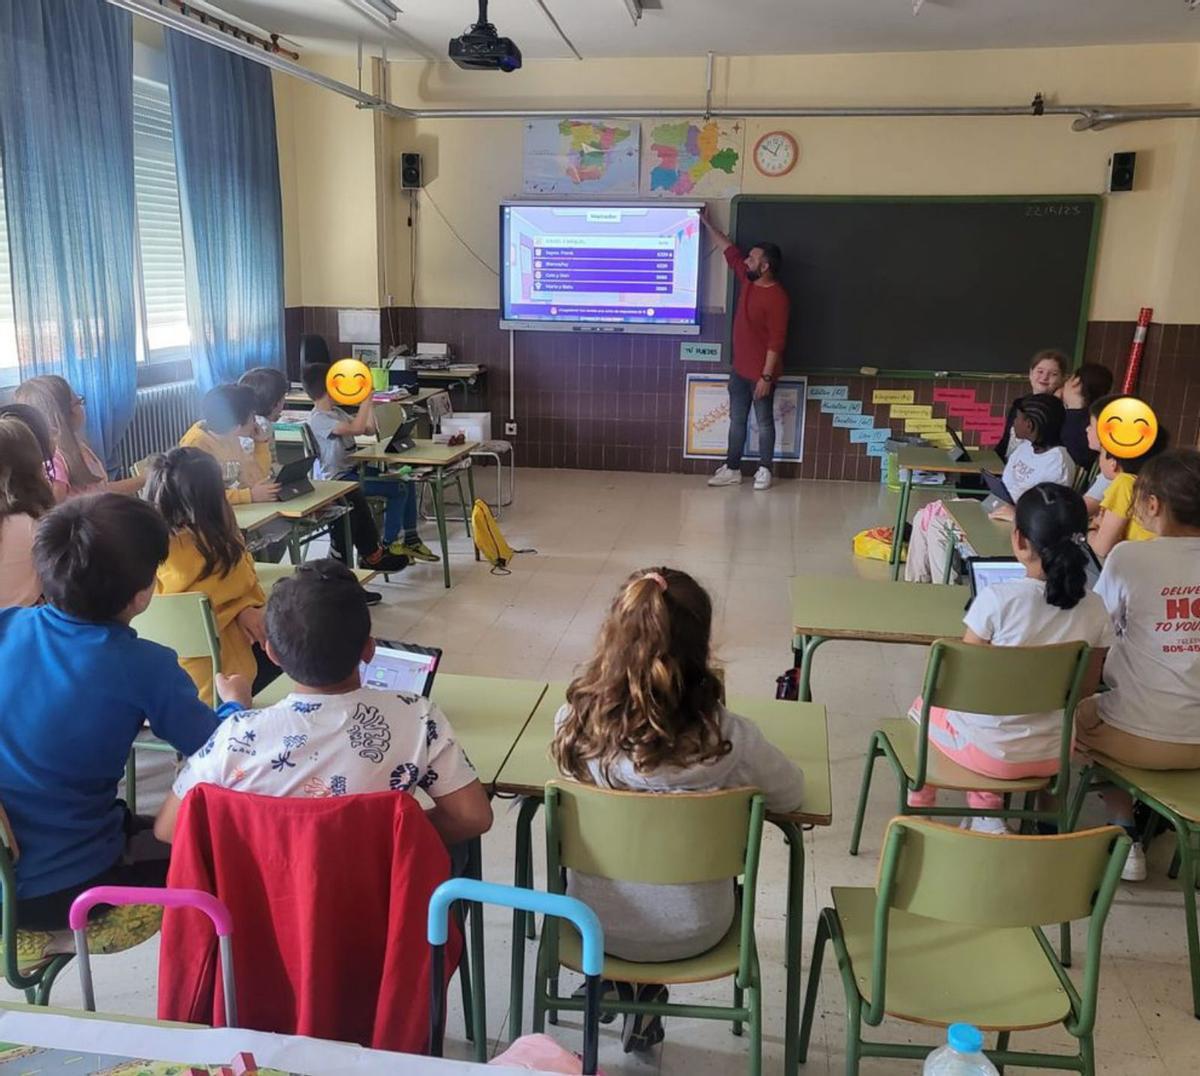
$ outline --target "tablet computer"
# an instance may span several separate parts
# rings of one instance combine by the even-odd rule
[[[946,430],[956,447],[950,451],[951,457],[955,462],[967,462],[971,460],[971,456],[969,451],[963,442],[958,432],[951,424],[947,423]]]
[[[982,479],[990,492],[1000,500],[1007,504],[1012,505],[1015,501],[1000,477],[984,469],[981,473]]]
[[[1025,567],[1014,557],[969,557],[966,563],[972,602],[981,590],[997,583],[1026,577],[1027,573]]]
[[[370,663],[360,664],[360,676],[364,687],[428,697],[431,691],[438,666],[442,656],[441,649],[420,646],[406,643],[377,640],[375,654]]]

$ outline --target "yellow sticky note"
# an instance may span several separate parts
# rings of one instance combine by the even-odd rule
[[[910,403],[903,405],[893,405],[890,409],[890,418],[919,419],[928,419],[932,417],[932,405],[915,405]]]
[[[914,399],[914,390],[874,390],[872,394],[872,404],[911,404]]]
[[[904,421],[905,432],[920,433],[932,433],[945,432],[946,426],[944,419],[926,418],[911,418]]]

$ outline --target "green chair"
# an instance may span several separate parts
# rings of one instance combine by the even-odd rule
[[[922,819],[894,818],[886,831],[877,888],[833,888],[833,907],[824,908],[819,918],[801,1027],[799,1058],[807,1058],[826,941],[833,943],[846,997],[846,1074],[858,1074],[861,1058],[885,1057],[920,1060],[935,1046],[864,1041],[861,1025],[879,1026],[885,1016],[940,1028],[961,1021],[998,1034],[996,1049],[987,1053],[1002,1074],[1006,1065],[1076,1071],[1091,1076],[1095,1070],[1094,1032],[1103,930],[1131,841],[1118,826],[1056,836],[995,836],[965,831]],[[1089,919],[1086,963],[1077,989],[1041,930],[1043,924]],[[1011,1033],[1061,1024],[1079,1042],[1077,1055],[1010,1051]]]
[[[0,899],[2,903],[2,955],[5,981],[15,989],[23,991],[29,1004],[48,1006],[52,988],[58,976],[75,955],[74,935],[66,926],[57,931],[36,931],[17,927],[17,906],[16,865],[20,857],[20,851],[4,808],[0,805]],[[151,938],[161,928],[162,908],[150,906],[124,906],[111,908],[90,921],[86,930],[90,954],[110,954],[127,950]]]
[[[733,1006],[724,1006],[609,999],[601,1001],[601,1012],[730,1021],[739,1036],[743,1021],[750,1024],[750,1073],[761,1074],[762,989],[754,926],[756,881],[765,808],[763,798],[752,789],[739,788],[715,792],[662,794],[612,791],[557,780],[546,784],[546,823],[549,890],[564,893],[564,870],[575,870],[610,879],[653,884],[689,884],[726,880],[737,885],[737,912],[727,935],[713,948],[691,959],[640,964],[606,955],[602,977],[614,982],[671,984],[705,982],[732,976],[735,980]],[[581,970],[582,952],[578,932],[556,919],[546,919],[539,947],[534,996],[534,1031],[543,1031],[546,1012],[583,1011],[584,999],[558,995],[559,967]]]
[[[925,676],[919,725],[907,718],[884,720],[872,735],[855,818],[849,853],[857,855],[875,760],[884,755],[892,765],[899,783],[898,814],[932,816],[994,816],[1017,819],[1023,823],[1050,822],[1067,831],[1069,767],[1074,712],[1089,665],[1090,648],[1080,641],[1040,647],[1011,647],[976,645],[942,638],[931,645]],[[1054,777],[1002,780],[982,776],[948,759],[929,744],[930,709],[934,706],[988,715],[1064,711],[1059,747],[1059,769]],[[997,792],[1005,797],[1005,807],[995,811],[955,806],[910,807],[907,795],[928,785],[951,790]],[[1057,798],[1052,809],[1036,807],[1037,793],[1047,791]],[[1009,796],[1024,794],[1023,808],[1010,807]]]
[[[198,592],[154,596],[146,611],[132,621],[131,625],[139,636],[174,650],[180,659],[205,658],[211,661],[214,678],[220,671],[220,644],[208,597]],[[155,736],[134,741],[126,768],[126,801],[131,811],[135,813],[137,796],[136,752],[140,750],[174,753],[176,749]]]
[[[1074,827],[1087,794],[1098,786],[1108,784],[1117,786],[1145,805],[1174,829],[1177,839],[1178,875],[1183,895],[1194,1014],[1200,1020],[1200,929],[1197,924],[1196,887],[1200,877],[1200,771],[1155,771],[1135,768],[1098,755],[1081,773],[1072,804],[1070,823]]]

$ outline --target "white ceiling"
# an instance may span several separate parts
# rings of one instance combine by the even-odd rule
[[[1200,11],[1190,13],[1184,0],[925,0],[918,16],[912,15],[913,0],[648,0],[641,21],[635,27],[623,0],[544,0],[584,58],[627,56],[695,56],[711,50],[724,55],[937,50],[1191,41],[1200,40]],[[394,0],[402,11],[391,34],[357,11],[350,0],[208,0],[213,4],[266,30],[283,34],[311,53],[353,50],[359,37],[373,54],[384,44],[394,59],[444,58],[448,39],[462,32],[475,18],[476,0]],[[489,16],[501,34],[514,38],[527,58],[569,58],[571,54],[534,0],[491,0]]]

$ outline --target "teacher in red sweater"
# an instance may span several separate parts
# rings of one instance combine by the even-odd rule
[[[760,463],[754,477],[754,490],[767,490],[771,487],[775,437],[772,394],[782,366],[782,353],[785,347],[790,306],[787,294],[777,279],[783,256],[777,244],[766,242],[757,244],[745,255],[710,222],[705,211],[700,217],[722,251],[739,284],[733,329],[733,367],[729,377],[730,413],[727,458],[707,483],[711,486],[728,486],[742,483],[741,465],[751,403],[757,419]]]

